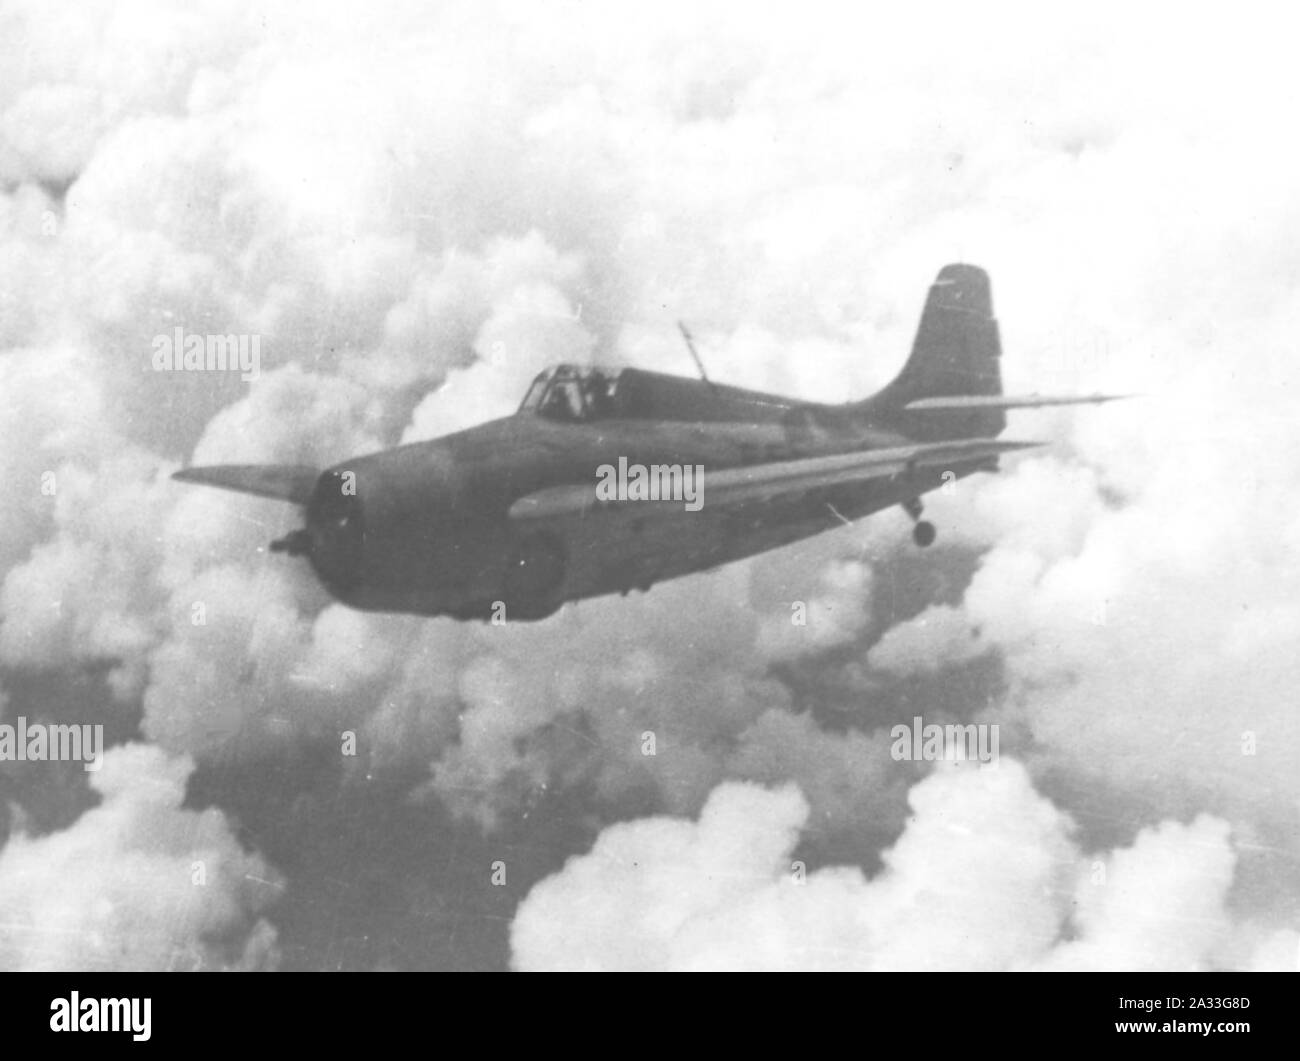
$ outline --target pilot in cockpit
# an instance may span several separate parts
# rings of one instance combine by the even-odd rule
[[[559,420],[580,420],[584,418],[584,404],[579,382],[573,379],[554,381],[551,385],[540,410],[542,415]]]
[[[601,419],[614,414],[614,405],[613,394],[614,380],[598,370],[592,370],[583,381],[583,388],[588,419]]]

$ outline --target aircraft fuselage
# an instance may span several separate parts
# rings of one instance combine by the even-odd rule
[[[903,482],[855,484],[785,506],[711,512],[708,491],[708,474],[727,468],[905,444],[901,435],[825,416],[811,428],[807,417],[767,423],[682,423],[637,420],[561,423],[522,413],[447,436],[343,462],[324,472],[307,510],[308,557],[323,583],[339,600],[361,609],[463,617],[540,618],[569,600],[646,588],[660,580],[702,570],[811,535],[906,500],[942,484],[939,473],[918,474]],[[702,469],[699,510],[678,512],[672,519],[648,519],[653,501],[623,500],[594,519],[582,514],[520,524],[509,517],[510,506],[521,497],[550,486],[597,482],[601,465],[618,466],[621,458],[629,466],[687,465]],[[959,476],[979,469],[969,466],[951,469]]]

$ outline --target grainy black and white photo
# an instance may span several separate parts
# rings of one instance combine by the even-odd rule
[[[1280,7],[1247,12],[1152,6],[671,2],[243,2],[5,0],[0,6],[0,853],[0,971],[722,971],[1219,972],[1300,970],[1300,170],[1293,24]],[[53,1030],[145,1029],[149,1012],[61,996],[47,1018]],[[1176,1018],[1220,1022],[1251,1017],[1223,1009]]]

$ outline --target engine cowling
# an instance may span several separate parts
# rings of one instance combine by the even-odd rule
[[[562,591],[567,569],[567,558],[563,545],[553,536],[543,533],[533,533],[522,539],[510,553],[507,559],[504,580],[505,603],[508,615],[523,619],[543,618],[557,610],[563,603]]]
[[[344,599],[360,585],[363,575],[365,532],[364,506],[357,487],[357,477],[350,472],[328,471],[320,476],[307,508],[307,534],[311,543],[307,551],[311,563],[321,580],[337,595]]]

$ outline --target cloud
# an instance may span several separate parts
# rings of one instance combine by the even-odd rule
[[[941,767],[908,794],[913,816],[895,844],[883,853],[884,870],[870,879],[855,865],[808,868],[793,855],[810,808],[795,786],[770,789],[730,781],[714,790],[696,821],[657,817],[608,826],[591,849],[533,888],[520,906],[511,933],[514,966],[523,970],[910,970],[1027,969],[1194,970],[1212,967],[1233,926],[1224,902],[1236,862],[1226,823],[1203,815],[1187,826],[1173,821],[1142,832],[1132,846],[1095,857],[1090,868],[1074,841],[1071,819],[1035,791],[1024,767],[1005,758],[994,767]]]
[[[261,915],[277,895],[282,881],[261,857],[244,851],[220,810],[182,810],[185,782],[193,766],[183,758],[171,758],[155,747],[133,744],[111,748],[91,783],[103,799],[68,828],[42,837],[13,836],[0,852],[0,900],[7,914],[0,929],[0,966],[16,970],[174,970],[267,968],[278,961],[274,929]]]

